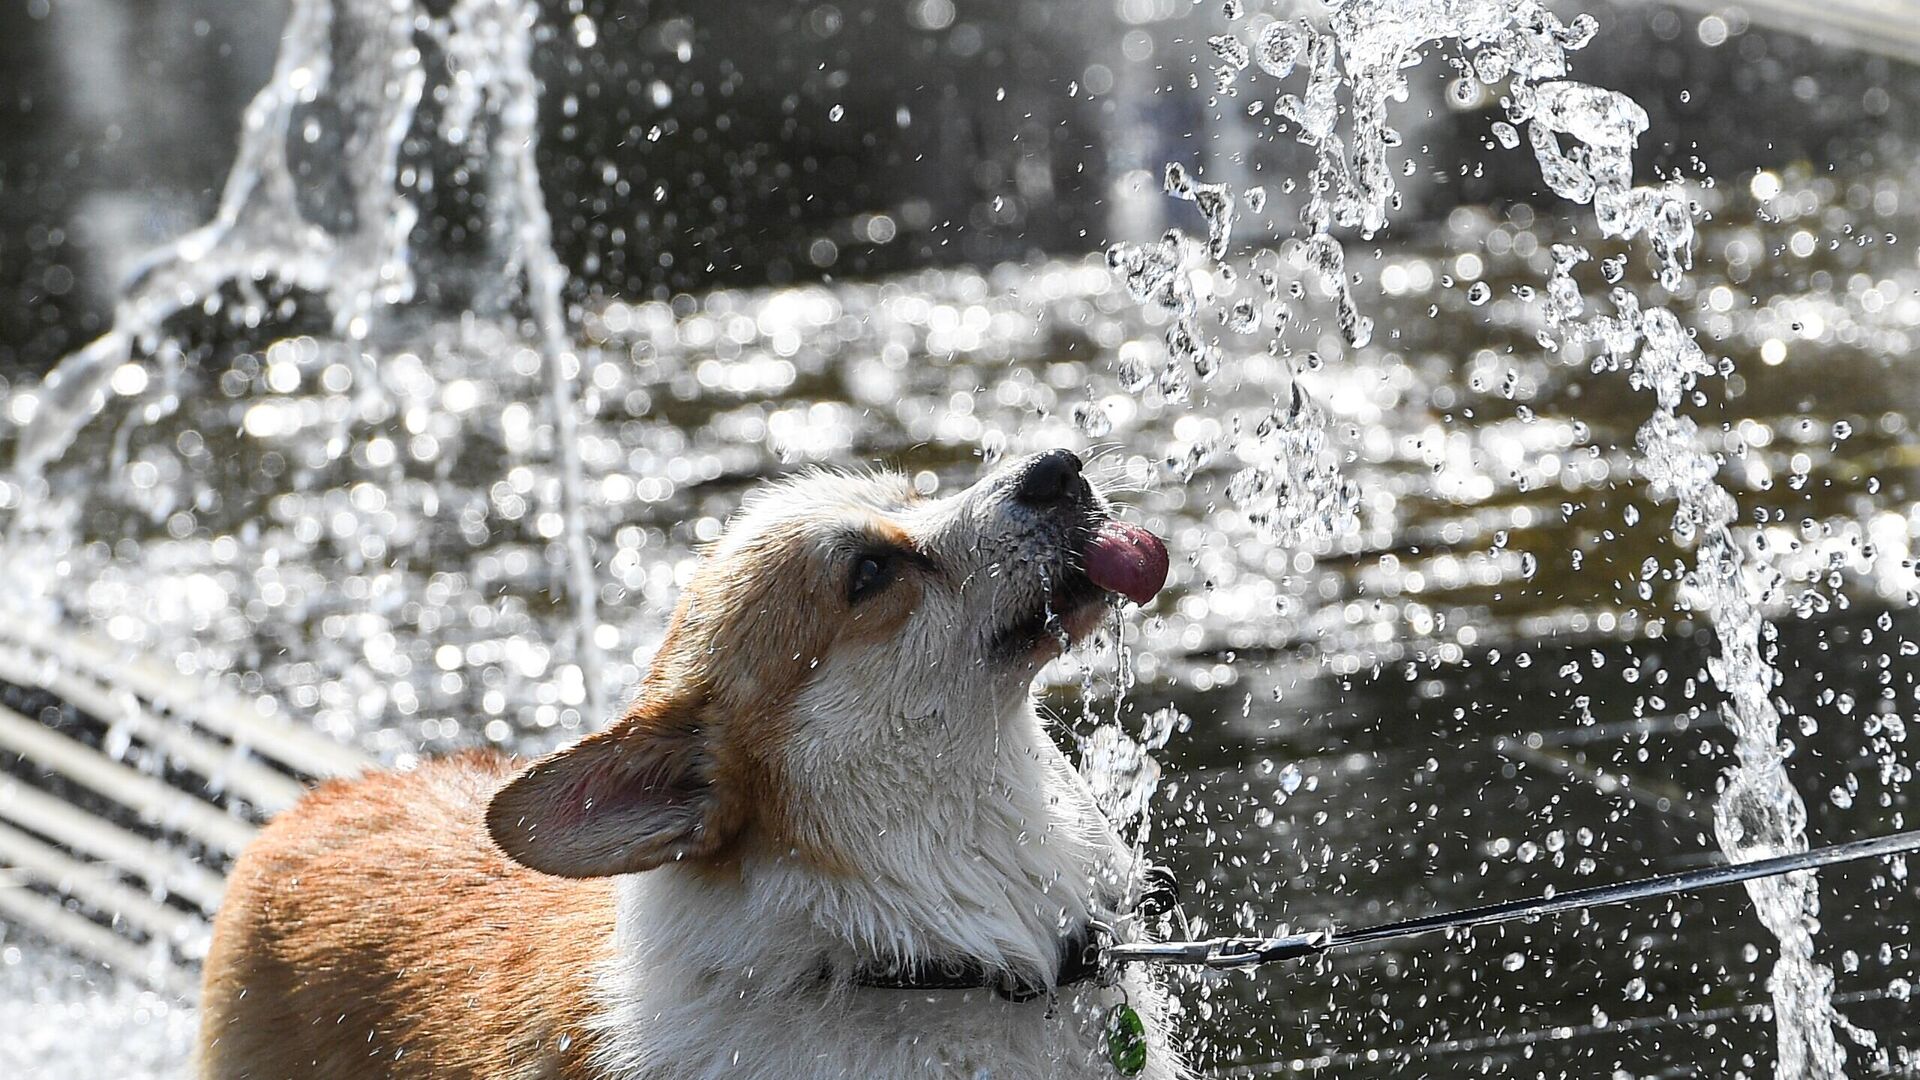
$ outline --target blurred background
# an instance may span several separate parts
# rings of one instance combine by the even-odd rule
[[[1059,444],[1084,449],[1175,553],[1173,589],[1047,678],[1069,745],[1117,714],[1129,730],[1169,730],[1151,846],[1181,874],[1199,931],[1362,923],[1713,862],[1712,803],[1729,743],[1705,669],[1713,640],[1674,600],[1685,549],[1628,461],[1649,404],[1622,376],[1540,343],[1535,296],[1554,243],[1592,236],[1588,213],[1545,192],[1534,158],[1493,136],[1501,99],[1434,51],[1392,108],[1402,206],[1386,232],[1348,241],[1347,263],[1374,339],[1350,348],[1307,293],[1277,338],[1228,346],[1224,373],[1189,398],[1133,385],[1125,367],[1162,352],[1163,319],[1130,301],[1101,252],[1205,223],[1160,186],[1166,162],[1267,196],[1234,233],[1250,259],[1296,236],[1313,155],[1252,105],[1277,92],[1253,70],[1223,93],[1208,39],[1230,27],[1217,0],[532,4],[539,202],[550,222],[567,349],[557,357],[526,274],[529,215],[485,139],[448,136],[509,123],[461,113],[456,35],[424,34],[400,66],[425,73],[419,114],[391,135],[413,296],[344,333],[312,282],[217,286],[135,342],[71,447],[0,484],[0,1071],[29,1076],[183,1075],[196,965],[223,869],[255,824],[312,778],[480,743],[539,753],[595,727],[639,678],[694,555],[749,486],[805,464],[897,466],[929,492],[961,487],[1000,456]],[[1909,369],[1920,324],[1920,8],[1908,0],[1695,4],[1551,3],[1600,23],[1573,76],[1629,94],[1650,116],[1635,175],[1683,177],[1705,213],[1688,281],[1658,294],[1733,372],[1689,403],[1740,501],[1748,538],[1785,576],[1767,598],[1795,778],[1817,843],[1913,827],[1906,727],[1917,711],[1920,382]],[[1412,942],[1185,988],[1196,1059],[1212,1075],[1763,1076],[1775,1065],[1766,982],[1775,946],[1739,890],[1438,942]],[[12,0],[0,6],[0,463],[14,460],[58,362],[108,331],[129,281],[155,281],[151,254],[214,219],[258,92],[291,31],[285,2]],[[1842,1011],[1880,1040],[1853,1055],[1854,1075],[1912,1075],[1920,1059],[1909,999],[1920,892],[1897,867],[1825,873],[1821,947]],[[1286,392],[1285,360],[1305,371],[1358,504],[1357,520],[1311,542],[1276,543],[1226,497],[1236,443]],[[343,236],[370,227],[351,172],[373,129],[326,93],[294,110],[288,202]],[[388,62],[369,4],[341,3],[331,33],[335,86]],[[422,25],[459,14],[453,0],[415,0]],[[573,388],[556,409],[554,364]]]
[[[535,61],[542,81],[540,167],[575,302],[598,296],[660,301],[681,292],[1081,254],[1158,234],[1183,209],[1158,190],[1163,164],[1176,159],[1236,179],[1259,172],[1301,176],[1310,155],[1289,140],[1259,139],[1259,122],[1233,111],[1219,117],[1189,79],[1208,74],[1207,38],[1225,27],[1214,6],[1167,0],[1041,4],[1004,0],[915,0],[902,4],[751,5],[715,18],[694,3],[549,4]],[[1,13],[7,90],[0,149],[7,196],[0,208],[5,280],[0,295],[0,373],[33,375],[104,330],[122,283],[143,254],[210,218],[240,138],[242,109],[271,72],[287,4],[24,0]],[[1566,5],[1601,16],[1605,33],[1580,56],[1584,79],[1630,92],[1654,120],[1644,166],[1692,172],[1695,158],[1724,178],[1794,163],[1908,165],[1920,34],[1900,0],[1808,5],[1769,0],[1754,5]],[[1409,182],[1399,232],[1430,233],[1456,208],[1524,199],[1538,187],[1537,169],[1525,155],[1484,153],[1494,94],[1451,101],[1436,61],[1397,120],[1431,160]],[[424,199],[418,247],[446,258],[480,232],[473,194],[455,182]],[[572,31],[577,16],[592,19],[590,46]],[[1276,220],[1298,207],[1275,188]]]

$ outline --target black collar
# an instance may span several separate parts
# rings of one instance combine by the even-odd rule
[[[1102,974],[1104,953],[1112,941],[1108,930],[1096,922],[1081,926],[1060,941],[1058,976],[1050,986],[1041,973],[1017,971],[967,956],[946,958],[905,965],[867,965],[854,970],[853,984],[866,988],[919,991],[990,989],[1009,1001],[1022,1002],[1041,998],[1060,988],[1094,980]],[[1138,912],[1150,923],[1178,913],[1179,891],[1177,879],[1163,867],[1149,866],[1144,869]]]
[[[1109,938],[1100,928],[1084,926],[1061,940],[1058,975],[1051,985],[1040,972],[1023,972],[987,963],[975,957],[962,956],[925,961],[915,964],[883,966],[870,965],[855,969],[853,984],[868,988],[917,991],[990,989],[1006,1000],[1024,1003],[1047,995],[1056,989],[1094,980],[1100,973],[1102,955]]]

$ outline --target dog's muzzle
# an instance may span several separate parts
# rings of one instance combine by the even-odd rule
[[[1044,592],[1032,610],[1023,612],[995,634],[997,649],[1009,653],[1021,652],[1045,638],[1072,639],[1092,625],[1090,615],[1115,595],[1143,604],[1151,601],[1165,584],[1170,563],[1164,543],[1144,528],[1116,519],[1085,478],[1080,457],[1064,449],[1039,453],[1012,467],[1009,499],[1054,538],[1055,552]]]

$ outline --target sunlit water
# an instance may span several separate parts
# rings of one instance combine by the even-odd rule
[[[1360,923],[1701,862],[1713,853],[1717,780],[1743,736],[1705,674],[1713,639],[1674,604],[1692,551],[1674,542],[1634,456],[1647,405],[1622,377],[1537,342],[1554,252],[1583,218],[1544,197],[1535,207],[1457,211],[1439,232],[1341,252],[1351,289],[1290,295],[1298,248],[1254,254],[1242,289],[1288,309],[1286,347],[1269,353],[1229,300],[1147,312],[1103,257],[785,290],[714,292],[657,303],[605,302],[579,314],[570,345],[543,341],[539,325],[390,311],[357,336],[323,326],[210,327],[211,358],[101,367],[106,407],[40,478],[0,480],[14,608],[34,618],[65,618],[234,686],[392,762],[478,741],[538,751],[595,725],[591,695],[617,700],[642,672],[698,545],[753,483],[807,463],[893,462],[931,491],[962,486],[996,456],[1059,444],[1100,452],[1098,471],[1175,550],[1173,589],[1124,630],[1134,666],[1125,724],[1171,726],[1152,844],[1182,872],[1199,932]],[[1754,597],[1783,628],[1769,658],[1785,675],[1792,774],[1817,840],[1901,827],[1920,625],[1912,618],[1916,385],[1902,370],[1920,328],[1920,276],[1907,240],[1920,197],[1903,171],[1766,174],[1688,190],[1705,211],[1692,274],[1643,286],[1738,367],[1705,403],[1680,402],[1721,471],[1781,582]],[[1201,1059],[1215,1066],[1391,1076],[1416,1067],[1441,1075],[1766,1075],[1775,1062],[1767,983],[1778,947],[1739,892],[1440,941],[1420,941],[1188,988]],[[1858,1072],[1914,1067],[1906,1010],[1916,892],[1904,875],[1862,866],[1825,875],[1821,953],[1848,1016],[1881,1038]],[[177,1061],[187,1018],[111,981],[93,998],[33,951],[0,957],[34,991],[8,994],[33,1024],[111,1032],[141,1062]],[[590,671],[577,650],[568,523],[579,521],[597,565]],[[1196,339],[1225,338],[1211,370],[1163,380],[1169,333],[1185,320]],[[1081,663],[1106,671],[1113,649],[1098,643],[1051,673],[1053,706],[1077,718]],[[1314,493],[1304,508],[1244,478],[1259,453]],[[556,361],[576,394],[577,439],[558,439],[552,406]],[[572,514],[561,442],[578,447],[583,491]],[[68,1075],[40,1046],[26,1060]]]
[[[1574,204],[1591,204],[1601,240],[1616,246],[1643,239],[1662,299],[1685,287],[1699,209],[1681,176],[1637,186],[1633,156],[1650,121],[1627,94],[1568,79],[1570,54],[1590,43],[1599,24],[1585,13],[1566,23],[1537,2],[1481,3],[1472,0],[1337,0],[1323,34],[1307,20],[1262,20],[1212,39],[1216,96],[1233,100],[1241,73],[1256,69],[1279,81],[1304,68],[1306,88],[1276,97],[1268,127],[1315,150],[1293,261],[1330,296],[1340,336],[1354,349],[1371,344],[1374,321],[1359,311],[1338,229],[1372,240],[1400,204],[1389,159],[1403,140],[1390,121],[1390,103],[1408,96],[1408,74],[1428,51],[1451,51],[1462,73],[1451,92],[1466,96],[1493,87],[1505,114],[1490,130],[1501,145],[1513,149],[1523,128],[1547,189]],[[1762,608],[1780,596],[1782,582],[1767,544],[1740,532],[1738,503],[1717,478],[1724,458],[1744,456],[1744,446],[1707,446],[1682,404],[1706,405],[1702,380],[1735,373],[1732,359],[1711,357],[1666,306],[1652,306],[1626,281],[1635,251],[1599,252],[1612,314],[1592,314],[1577,271],[1596,258],[1590,246],[1552,243],[1551,270],[1537,303],[1539,347],[1602,372],[1629,371],[1629,385],[1654,395],[1655,413],[1635,434],[1635,470],[1657,499],[1674,501],[1673,539],[1696,550],[1693,563],[1676,569],[1682,608],[1700,614],[1717,647],[1706,667],[1737,747],[1715,805],[1715,836],[1732,859],[1744,860],[1806,850],[1806,807],[1786,767],[1773,628]],[[1219,348],[1199,325],[1211,294],[1221,294],[1219,320],[1242,334],[1257,333],[1263,310],[1278,325],[1268,353],[1290,358],[1285,307],[1272,268],[1255,272],[1267,294],[1228,302],[1238,277],[1229,258],[1237,198],[1258,211],[1266,189],[1197,182],[1172,163],[1166,173],[1167,194],[1193,202],[1207,220],[1204,244],[1172,231],[1155,246],[1116,245],[1108,255],[1134,296],[1169,321],[1158,388],[1173,402],[1188,400],[1188,369],[1204,384],[1221,370]],[[1877,1050],[1877,1037],[1847,1020],[1832,1003],[1833,973],[1814,956],[1821,900],[1812,874],[1748,883],[1759,916],[1780,943],[1771,979],[1780,1077],[1844,1077],[1843,1030],[1862,1051]],[[1290,363],[1290,404],[1253,433],[1265,451],[1229,484],[1227,495],[1285,540],[1339,531],[1351,491],[1331,468],[1319,467],[1325,421]],[[1235,0],[1223,9],[1228,22],[1243,23],[1246,10]],[[1196,270],[1188,253],[1203,250],[1209,265]],[[1244,110],[1258,118],[1263,101]]]

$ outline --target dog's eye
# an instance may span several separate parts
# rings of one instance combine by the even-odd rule
[[[895,574],[894,559],[882,553],[868,553],[857,556],[853,563],[849,578],[848,593],[849,602],[857,603],[885,589],[893,579]]]

